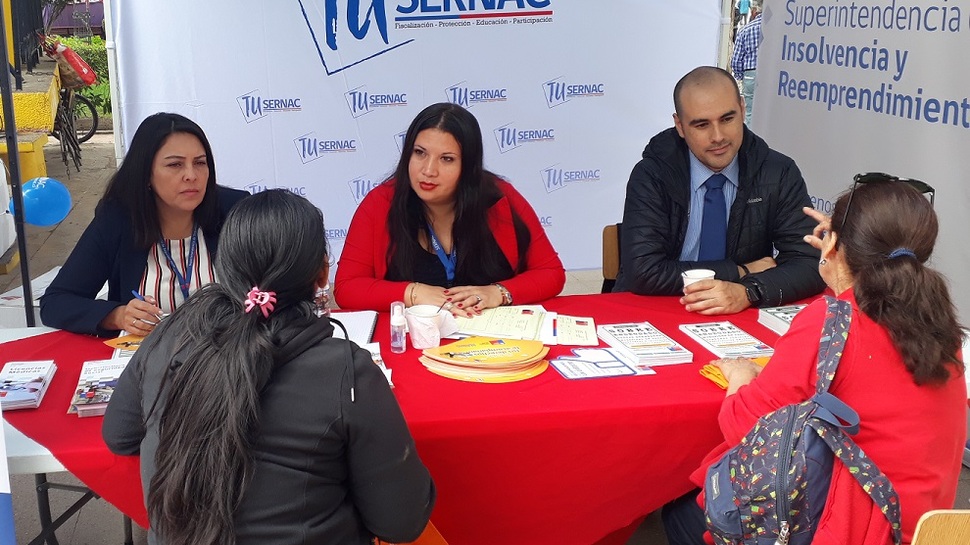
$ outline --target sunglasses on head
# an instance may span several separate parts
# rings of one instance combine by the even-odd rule
[[[839,231],[842,231],[849,213],[856,188],[861,184],[888,182],[899,182],[908,184],[923,194],[929,194],[929,199],[932,207],[935,203],[935,189],[928,184],[920,180],[907,178],[902,178],[888,174],[879,172],[857,173],[853,178],[854,182],[849,197],[841,223]]]

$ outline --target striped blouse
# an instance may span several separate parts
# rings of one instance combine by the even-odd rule
[[[165,314],[175,310],[185,299],[179,285],[178,280],[167,260],[160,245],[164,243],[168,246],[172,257],[179,269],[179,274],[185,275],[190,251],[191,236],[183,239],[164,240],[157,243],[149,250],[146,271],[142,279],[140,293],[146,296],[152,296],[158,301],[158,305]],[[203,286],[216,281],[212,259],[205,243],[205,238],[200,232],[198,238],[198,246],[189,283],[189,293],[193,293]]]

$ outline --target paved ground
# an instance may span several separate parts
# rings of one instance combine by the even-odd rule
[[[46,150],[48,175],[65,183],[70,190],[74,201],[74,207],[66,219],[57,226],[49,228],[27,227],[27,235],[30,275],[35,277],[62,263],[93,216],[94,208],[100,198],[107,180],[115,170],[113,141],[111,133],[100,133],[82,146],[83,166],[80,172],[69,170],[60,161],[58,143],[53,140]],[[56,533],[59,542],[66,545],[123,543],[122,518],[119,512],[102,500],[94,500],[84,507]],[[39,532],[33,476],[19,475],[11,478],[18,543],[26,544]],[[592,271],[572,271],[567,274],[566,294],[598,292],[602,280],[600,270]],[[658,514],[654,513],[648,517],[627,545],[666,545]],[[970,470],[963,469],[956,507],[970,508]],[[67,491],[51,491],[51,498],[55,516],[68,506],[77,495]],[[19,271],[8,275],[0,275],[0,293],[21,284]],[[79,484],[68,473],[51,475],[51,480]],[[135,543],[139,545],[146,543],[144,532],[135,527]]]

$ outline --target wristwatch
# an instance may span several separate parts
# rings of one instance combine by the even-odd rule
[[[512,296],[508,289],[507,289],[501,284],[497,283],[493,283],[499,290],[502,296],[502,306],[507,306],[512,304]]]
[[[752,307],[756,307],[759,306],[763,299],[763,296],[759,287],[752,283],[743,283],[746,291],[747,298]]]

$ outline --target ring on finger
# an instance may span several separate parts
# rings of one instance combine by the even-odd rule
[[[477,295],[475,295],[476,299],[476,304],[481,304],[482,302],[482,300],[481,296]]]
[[[453,306],[454,305],[450,302],[446,302],[443,307],[447,310],[451,310],[451,309]]]

